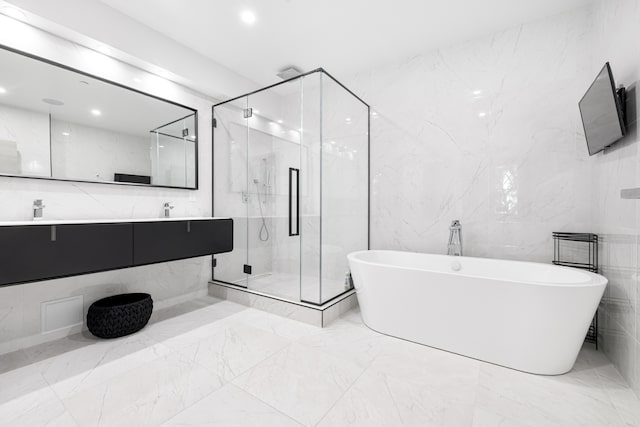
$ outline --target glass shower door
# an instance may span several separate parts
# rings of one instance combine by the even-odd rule
[[[215,191],[213,211],[214,216],[232,217],[234,221],[234,251],[216,255],[213,279],[219,281],[244,287],[248,286],[248,208],[250,199],[248,181],[248,130],[247,97],[243,97],[218,106],[214,110],[216,124],[214,131],[214,138],[213,151],[215,162],[213,182]]]
[[[250,95],[247,101],[251,116],[248,120],[247,168],[248,174],[247,184],[248,204],[247,235],[248,263],[252,268],[247,284],[249,289],[294,301],[300,301],[300,193],[305,181],[305,171],[301,161],[301,114],[300,110],[301,90],[301,81],[296,81]]]

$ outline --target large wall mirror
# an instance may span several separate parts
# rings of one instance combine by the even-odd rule
[[[197,189],[197,111],[193,109],[30,56],[0,46],[0,175],[63,180]]]

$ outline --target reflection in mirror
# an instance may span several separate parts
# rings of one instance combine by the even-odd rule
[[[0,175],[85,181],[108,182],[197,189],[197,114],[195,110],[37,59],[10,50],[0,49]]]

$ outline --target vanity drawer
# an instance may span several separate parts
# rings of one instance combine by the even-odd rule
[[[134,223],[134,265],[141,265],[208,255],[231,251],[233,247],[233,219],[216,219],[214,220],[202,220],[172,221],[145,223]]]
[[[133,261],[132,240],[132,223],[120,224],[95,224],[39,225],[0,227],[0,285],[4,285],[116,269],[131,266]]]

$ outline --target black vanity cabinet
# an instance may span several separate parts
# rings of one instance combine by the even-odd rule
[[[132,244],[132,223],[110,223],[108,224],[79,224],[37,225],[0,227],[0,285],[5,285],[103,271],[131,266],[133,257]]]
[[[195,257],[231,251],[233,247],[233,221],[229,219],[219,219],[214,221],[204,220],[187,220],[183,221],[135,223],[133,228],[134,236],[134,265],[142,265],[179,259]]]
[[[54,225],[44,224],[0,226],[0,286],[86,274],[227,252],[233,250],[233,219],[202,219],[188,220],[153,220],[138,222],[59,224]]]

